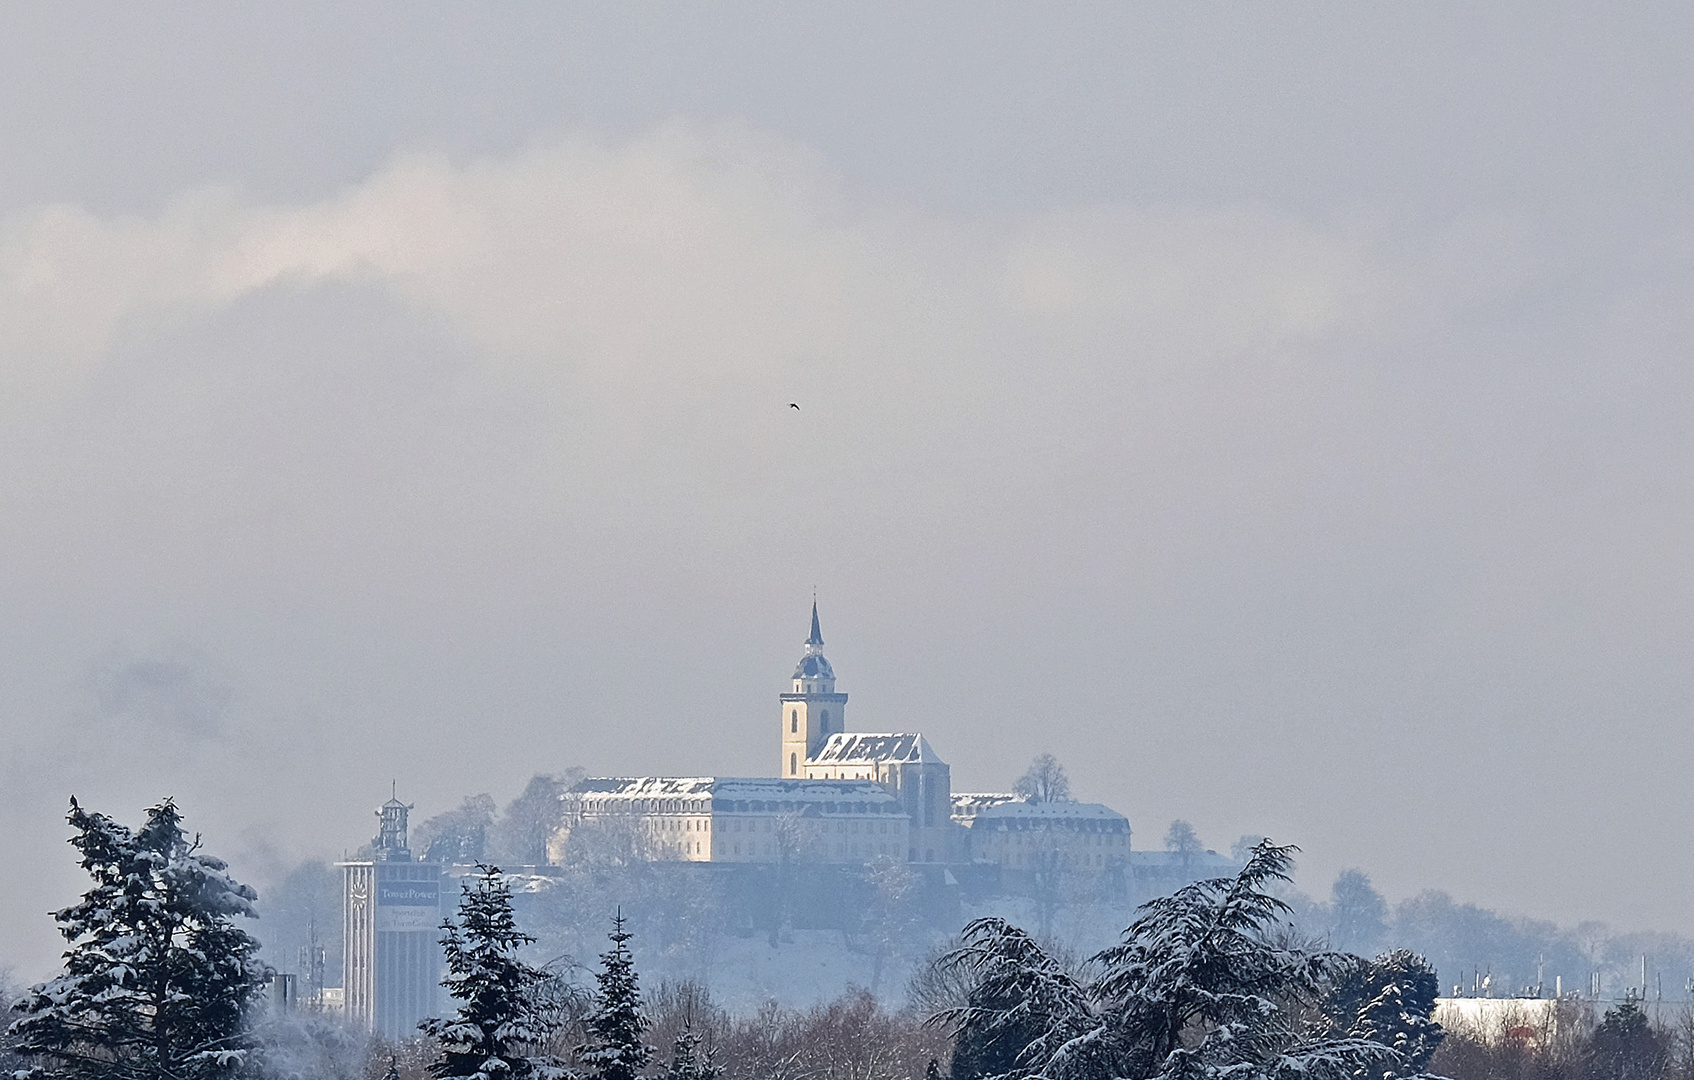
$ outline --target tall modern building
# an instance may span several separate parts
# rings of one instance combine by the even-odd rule
[[[343,981],[346,1016],[355,1023],[387,1039],[398,1040],[417,1034],[418,1021],[436,1015],[442,952],[440,942],[442,865],[413,860],[407,844],[407,816],[412,807],[393,797],[376,811],[380,830],[371,845],[371,860],[344,862],[344,936]]]

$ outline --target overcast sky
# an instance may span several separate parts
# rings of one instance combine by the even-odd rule
[[[423,817],[481,790],[505,801],[536,771],[766,775],[777,766],[777,694],[799,654],[814,586],[852,728],[924,731],[963,790],[1004,788],[1041,751],[1065,761],[1079,795],[1126,812],[1144,848],[1182,816],[1216,849],[1250,832],[1303,846],[1301,884],[1319,894],[1340,867],[1364,868],[1393,900],[1431,886],[1514,912],[1689,932],[1694,601],[1694,8],[1686,5],[1016,5],[41,5],[8,9],[0,42],[0,833],[0,955],[33,975],[59,948],[46,914],[81,889],[62,818],[68,795],[128,819],[166,794],[249,879],[366,841],[391,778]]]

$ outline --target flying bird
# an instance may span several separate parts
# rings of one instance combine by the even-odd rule
[[[797,411],[801,408],[796,402],[790,402],[789,407]]]

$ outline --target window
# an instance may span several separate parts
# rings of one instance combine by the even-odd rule
[[[797,733],[797,709],[791,711],[791,733]]]
[[[790,770],[791,776],[797,772],[797,755],[791,753],[790,758]]]
[[[820,721],[821,729],[824,733],[828,733],[830,717],[828,710],[823,710],[820,715]]]

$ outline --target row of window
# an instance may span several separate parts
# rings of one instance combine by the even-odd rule
[[[1102,869],[1106,867],[1106,857],[1101,854],[1090,855],[1086,853],[1079,855],[1067,855],[1063,853],[1055,853],[1061,865],[1072,865],[1079,860],[1081,866]],[[1021,868],[1033,865],[1037,858],[1033,855],[1025,855],[1014,852],[1006,858],[1006,867]]]
[[[834,848],[834,853],[837,858],[863,858],[881,855],[896,856],[900,855],[898,845],[894,843],[837,843]],[[776,856],[775,846],[769,843],[761,844],[732,842],[727,845],[729,857],[772,858]],[[909,854],[915,857],[915,851]]]
[[[1127,822],[1066,819],[1017,819],[988,821],[978,820],[972,825],[973,829],[984,832],[1062,832],[1078,834],[1099,834],[1126,835],[1129,831]]]
[[[659,819],[658,824],[661,831],[709,831],[709,821],[705,819]]]
[[[587,811],[637,812],[644,813],[707,813],[712,809],[711,802],[707,800],[653,799],[622,800],[617,799],[583,801],[582,808]]]
[[[997,840],[1003,845],[1027,846],[1053,844],[1064,842],[1086,846],[1127,846],[1128,836],[1109,836],[1101,834],[1080,833],[1070,837],[1051,837],[1047,835],[1019,834],[989,838],[984,840]]]

